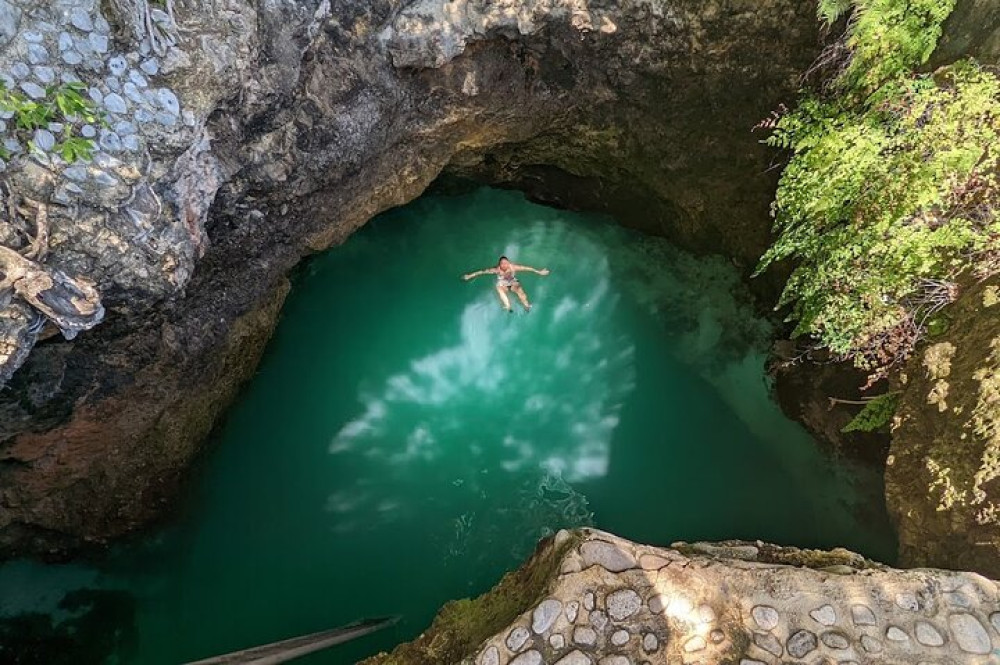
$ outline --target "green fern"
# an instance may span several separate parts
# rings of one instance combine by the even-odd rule
[[[851,0],[820,0],[818,4],[818,17],[824,22],[828,24],[832,24],[851,9],[852,5]]]
[[[761,260],[758,273],[778,261],[792,259],[795,265],[779,303],[790,307],[796,335],[812,335],[836,353],[875,373],[907,355],[923,329],[923,321],[954,296],[947,283],[969,270],[984,274],[1000,269],[1000,191],[996,175],[1000,170],[1000,151],[989,149],[1000,141],[1000,79],[972,61],[960,61],[931,75],[912,72],[929,54],[954,0],[854,0],[854,16],[846,39],[853,56],[830,97],[805,93],[794,111],[773,122],[767,144],[791,151],[792,157],[782,174],[773,206],[777,239]]]
[[[854,13],[846,38],[846,45],[851,53],[850,63],[840,78],[841,89],[848,93],[872,94],[883,84],[906,76],[929,59],[942,33],[942,25],[953,10],[957,0],[851,0],[854,7]]]
[[[841,431],[845,433],[856,432],[872,432],[882,430],[890,424],[898,407],[899,393],[891,392],[876,397],[868,401],[863,408]]]

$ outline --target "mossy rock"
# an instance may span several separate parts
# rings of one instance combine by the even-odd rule
[[[443,606],[428,629],[413,641],[399,645],[390,653],[381,653],[363,661],[358,665],[435,665],[470,661],[482,643],[508,626],[521,614],[539,602],[556,576],[556,569],[566,552],[580,542],[580,533],[559,532],[556,536],[542,540],[531,557],[520,569],[506,574],[493,589],[474,599],[463,599],[452,601]]]
[[[930,566],[973,570],[994,578],[1000,577],[1000,319],[992,303],[997,290],[997,277],[982,283],[970,284],[950,313],[954,322],[947,332],[918,350],[897,382],[901,395],[886,472],[886,502],[899,531],[901,564],[913,566]]]

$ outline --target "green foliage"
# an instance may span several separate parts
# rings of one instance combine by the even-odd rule
[[[997,218],[999,153],[990,150],[1000,136],[1000,80],[971,61],[962,61],[933,74],[916,75],[910,69],[927,59],[953,0],[857,0],[847,40],[853,54],[830,99],[805,93],[797,109],[771,124],[773,131],[766,143],[792,151],[792,158],[782,174],[773,208],[779,238],[762,258],[758,272],[776,262],[791,258],[795,266],[779,303],[791,306],[797,335],[810,334],[840,356],[853,358],[859,367],[877,372],[907,355],[923,331],[925,321],[957,295],[952,280],[968,269],[987,274],[1000,267],[1000,222]],[[834,11],[838,4],[827,2],[825,11]]]
[[[818,7],[818,17],[827,24],[832,24],[851,9],[852,5],[851,0],[819,0]]]
[[[94,146],[92,140],[86,138],[70,136],[57,145],[55,149],[64,161],[71,163],[78,161],[91,161]]]
[[[847,433],[860,431],[865,432],[872,432],[881,430],[889,424],[895,414],[899,400],[899,392],[891,392],[876,397],[868,401],[860,412],[841,431]]]
[[[502,630],[526,610],[541,600],[564,555],[581,542],[579,536],[575,534],[560,544],[553,540],[542,541],[528,562],[518,570],[507,573],[494,588],[477,598],[452,601],[443,606],[429,628],[416,639],[398,646],[390,653],[381,653],[362,661],[357,665],[437,665],[441,663],[467,662],[486,639]]]
[[[851,61],[839,79],[843,89],[871,93],[887,82],[908,74],[913,69],[925,63],[933,51],[942,32],[942,25],[954,8],[957,0],[852,0],[855,7],[845,44],[851,53]],[[842,7],[845,3],[825,0],[822,5]]]
[[[0,81],[0,109],[14,114],[12,127],[8,127],[8,134],[28,144],[33,151],[39,149],[30,142],[30,136],[35,130],[48,127],[52,122],[63,125],[62,136],[51,152],[68,162],[91,159],[94,148],[93,140],[78,135],[79,129],[85,123],[100,125],[107,124],[90,99],[84,96],[86,88],[82,83],[69,83],[48,87],[44,98],[36,101],[9,89]],[[0,158],[9,159],[11,154],[0,144]]]

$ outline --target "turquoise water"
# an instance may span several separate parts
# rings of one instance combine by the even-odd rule
[[[257,376],[229,415],[171,526],[118,548],[98,562],[53,567],[19,560],[0,566],[0,662],[99,662],[176,663],[343,624],[367,616],[402,615],[396,627],[300,662],[346,664],[418,634],[445,600],[481,593],[529,554],[537,539],[561,527],[592,525],[641,541],[744,538],[805,546],[845,546],[891,562],[894,546],[876,473],[828,459],[798,426],[784,418],[770,398],[762,369],[771,329],[739,296],[744,290],[728,261],[687,256],[662,241],[629,233],[604,219],[532,205],[516,193],[483,190],[457,198],[429,197],[378,217],[341,247],[313,259],[301,271]],[[522,275],[534,310],[501,311],[489,276],[464,283],[462,273],[492,265],[501,252],[518,262],[552,269],[550,276]]]

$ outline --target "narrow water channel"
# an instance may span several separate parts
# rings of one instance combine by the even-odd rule
[[[723,258],[694,258],[659,240],[630,233],[605,219],[528,204],[520,194],[485,189],[459,197],[428,197],[378,217],[341,247],[312,259],[299,274],[259,373],[229,415],[171,525],[116,549],[99,562],[54,567],[19,560],[0,566],[0,663],[178,663],[380,615],[402,615],[395,628],[301,661],[343,665],[417,635],[445,600],[481,593],[529,554],[537,539],[561,527],[594,525],[633,539],[662,545],[677,540],[742,538],[805,546],[844,546],[891,563],[894,547],[877,473],[827,458],[801,428],[783,417],[769,397],[763,366],[772,328],[744,301],[737,273]],[[549,276],[519,275],[536,307],[507,314],[499,307],[491,275],[464,283],[462,273],[493,265],[499,255],[552,271]]]

